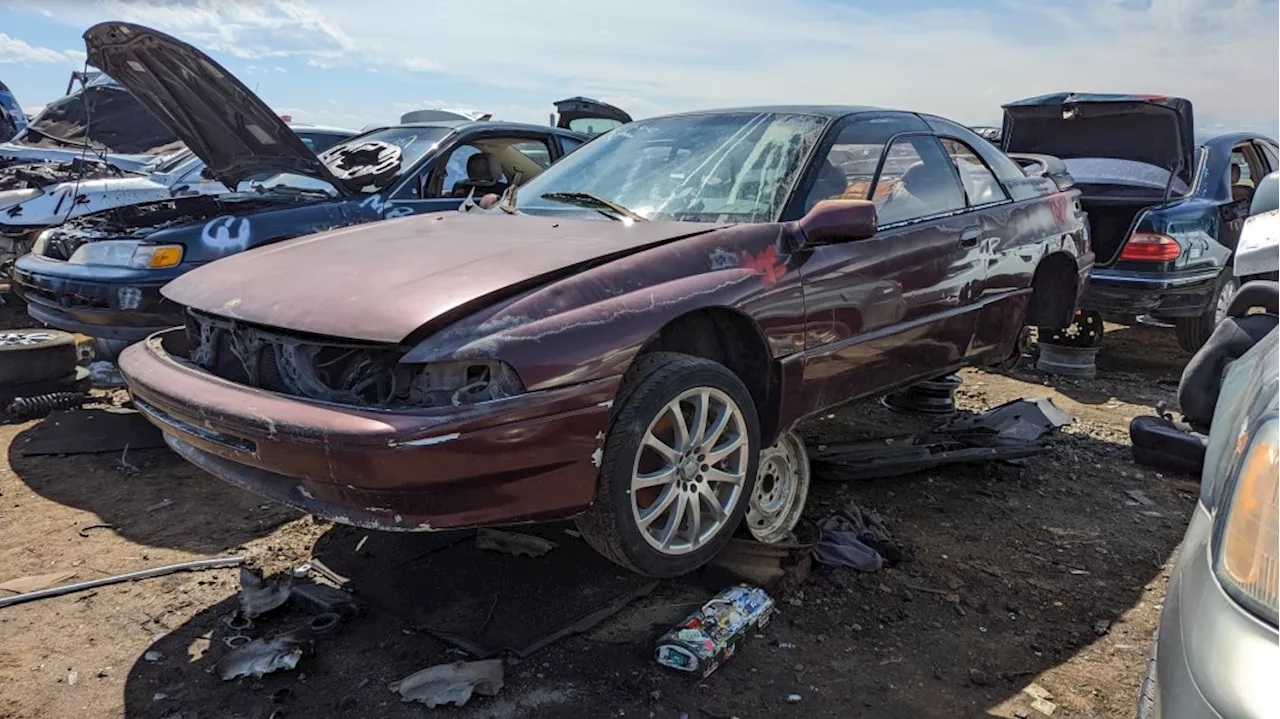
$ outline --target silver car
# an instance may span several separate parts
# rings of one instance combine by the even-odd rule
[[[1140,695],[1138,718],[1275,717],[1279,706],[1275,682],[1280,676],[1280,636],[1277,631],[1280,472],[1278,438],[1278,396],[1280,353],[1278,331],[1273,329],[1228,368],[1213,415],[1199,498],[1171,577],[1156,640]]]

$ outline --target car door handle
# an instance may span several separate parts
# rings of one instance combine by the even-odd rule
[[[959,242],[962,247],[972,247],[976,246],[981,238],[982,232],[981,227],[971,227],[963,230],[960,235]]]

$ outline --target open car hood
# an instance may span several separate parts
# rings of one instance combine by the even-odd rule
[[[1001,145],[1006,152],[1047,154],[1066,159],[1086,157],[1123,159],[1145,163],[1169,170],[1190,185],[1193,170],[1195,145],[1192,106],[1188,100],[1164,96],[1073,93],[1058,93],[1013,102],[1003,106],[1004,114]]]
[[[668,222],[618,222],[471,213],[450,213],[407,217],[330,231],[235,254],[182,275],[161,289],[164,296],[186,307],[256,324],[319,335],[398,344],[421,326],[441,317],[480,308],[497,298],[565,276],[589,263],[629,254],[643,248],[717,229],[718,225]]]
[[[343,192],[319,159],[274,112],[234,76],[196,48],[155,30],[129,23],[111,22],[94,25],[84,35],[89,63],[104,70],[129,91],[205,162],[210,174],[233,191],[243,179],[256,174],[292,173],[329,182]]]

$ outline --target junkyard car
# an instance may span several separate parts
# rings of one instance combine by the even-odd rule
[[[4,83],[0,81],[0,142],[6,142],[26,127],[28,119],[12,93]]]
[[[64,164],[87,160],[123,170],[139,170],[159,156],[181,150],[181,143],[173,132],[109,75],[100,72],[74,73],[65,96],[48,105],[10,140],[0,144],[0,168],[11,165],[38,163]],[[5,173],[0,173],[0,190],[10,189],[3,181]],[[72,89],[77,81],[81,87]]]
[[[1076,192],[1027,173],[996,148],[958,124],[927,115],[853,107],[793,107],[704,112],[638,121],[598,136],[523,186],[515,199],[484,212],[454,212],[345,228],[241,253],[179,277],[161,292],[187,310],[187,327],[159,333],[125,350],[119,361],[135,402],[179,454],[229,482],[336,521],[370,528],[417,531],[572,517],[593,546],[622,566],[650,575],[675,576],[708,561],[747,516],[752,535],[774,537],[796,519],[797,494],[785,469],[758,483],[758,457],[781,438],[794,451],[792,425],[837,404],[937,376],[965,364],[1003,361],[1013,352],[1025,319],[1067,325],[1092,261]],[[786,456],[772,455],[774,469],[788,465]]]
[[[197,266],[246,249],[326,229],[415,214],[457,209],[471,195],[499,194],[540,174],[544,168],[589,138],[561,128],[510,123],[449,121],[379,128],[332,147],[321,159],[253,93],[199,50],[163,34],[133,24],[111,23],[93,27],[84,34],[91,62],[104,68],[177,134],[206,165],[207,172],[232,191],[251,176],[268,175],[252,191],[172,199],[122,207],[80,217],[39,235],[31,253],[15,262],[12,286],[27,301],[29,315],[54,327],[109,340],[133,342],[157,330],[183,324],[182,312],[158,292],[164,284]]]
[[[161,158],[137,171],[120,171],[109,176],[72,180],[10,192],[21,193],[21,199],[6,207],[0,207],[0,267],[4,267],[18,256],[30,251],[39,232],[78,217],[112,208],[171,198],[227,193],[227,187],[204,172],[205,164],[192,151],[184,149]],[[319,153],[356,134],[353,130],[309,125],[289,125],[313,152]]]
[[[1182,347],[1192,353],[1206,341],[1240,283],[1233,272],[1232,258],[1257,180],[1280,167],[1275,139],[1246,134],[1227,134],[1196,144],[1191,103],[1178,97],[1061,93],[1006,104],[1001,143],[1009,153],[1044,153],[1062,158],[1082,193],[1082,204],[1088,213],[1097,265],[1081,303],[1083,308],[1128,321],[1137,316],[1174,324]]]
[[[1280,671],[1280,635],[1277,631],[1280,517],[1280,444],[1277,365],[1280,361],[1280,341],[1272,315],[1270,332],[1229,366],[1214,409],[1199,496],[1170,578],[1156,640],[1141,691],[1137,719],[1175,719],[1183,717],[1271,717],[1276,711],[1270,684]],[[1273,288],[1270,312],[1277,307]]]

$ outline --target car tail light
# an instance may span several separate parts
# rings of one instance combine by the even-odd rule
[[[1121,259],[1141,261],[1168,261],[1176,259],[1181,254],[1181,247],[1177,241],[1165,234],[1139,232],[1134,234],[1126,244],[1121,254]]]
[[[1239,467],[1236,483],[1224,513],[1216,558],[1216,572],[1228,593],[1261,616],[1276,624],[1280,605],[1280,484],[1277,480],[1280,469],[1280,448],[1277,444],[1277,422],[1273,420],[1260,429],[1249,444]]]

